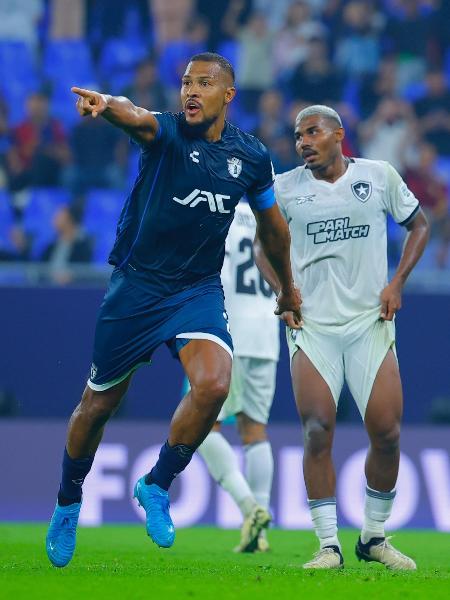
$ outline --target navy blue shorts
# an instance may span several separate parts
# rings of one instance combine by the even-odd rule
[[[119,383],[140,366],[150,362],[153,351],[163,343],[167,344],[173,356],[178,359],[178,352],[190,339],[207,339],[216,342],[232,355],[232,341],[228,327],[228,320],[224,305],[224,297],[219,278],[209,278],[188,289],[166,298],[155,298],[144,288],[134,283],[131,276],[116,268],[113,273],[98,316],[95,333],[93,359],[88,386],[96,391],[105,390]]]

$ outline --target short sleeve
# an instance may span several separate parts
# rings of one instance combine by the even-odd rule
[[[389,164],[387,164],[387,175],[386,198],[387,204],[386,209],[392,216],[397,223],[401,225],[407,225],[416,215],[420,208],[418,199],[414,195],[409,189],[397,171]]]
[[[261,210],[269,208],[275,204],[275,197],[273,189],[273,184],[275,176],[273,167],[268,150],[262,145],[264,151],[256,168],[256,180],[254,184],[246,193],[247,200],[252,209],[257,210]]]
[[[288,217],[286,209],[282,201],[282,196],[279,189],[279,185],[278,176],[275,176],[274,189],[275,197],[280,211],[284,219],[288,222]]]
[[[178,118],[176,114],[168,112],[160,112],[152,111],[153,116],[158,120],[159,128],[155,138],[151,143],[143,145],[136,142],[141,148],[143,152],[147,151],[151,151],[157,146],[164,148],[173,139],[177,136],[178,128]]]

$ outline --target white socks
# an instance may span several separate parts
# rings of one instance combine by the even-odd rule
[[[394,500],[396,493],[395,489],[389,492],[381,492],[374,490],[367,486],[366,491],[364,511],[364,518],[363,527],[361,533],[361,540],[363,544],[368,543],[373,537],[381,538],[385,538],[385,531],[384,526],[386,521],[390,516]]]
[[[232,497],[240,509],[244,517],[248,516],[256,504],[265,508],[269,506],[273,475],[273,457],[270,443],[266,441],[245,446],[246,472],[246,479],[240,470],[236,456],[231,446],[220,432],[212,431],[197,450],[205,461],[211,475]]]
[[[337,536],[337,522],[336,501],[336,497],[328,497],[330,498],[316,499],[308,499],[308,503],[311,513],[314,529],[320,543],[320,549],[329,546],[336,546],[341,550],[341,546]]]
[[[218,483],[231,495],[245,517],[249,515],[256,503],[255,499],[249,486],[239,468],[236,456],[231,446],[222,434],[216,431],[212,431],[207,437],[198,449],[200,454],[204,460],[212,477]]]
[[[269,508],[273,476],[274,466],[271,444],[267,441],[258,442],[251,444],[245,446],[245,467],[246,478],[257,504],[267,509]]]

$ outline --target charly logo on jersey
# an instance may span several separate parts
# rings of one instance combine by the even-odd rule
[[[228,170],[230,174],[233,178],[237,178],[240,174],[242,170],[242,163],[241,159],[235,157],[227,158]]]
[[[194,150],[189,155],[189,156],[194,163],[198,163],[200,162],[198,158],[199,154],[200,154],[199,152]]]
[[[352,184],[351,187],[353,193],[358,200],[364,203],[370,198],[372,191],[372,184],[369,182],[360,180]]]
[[[331,220],[313,222],[307,224],[307,234],[313,236],[313,240],[315,244],[319,244],[327,242],[331,242],[348,239],[363,238],[368,236],[370,228],[370,225],[351,225],[349,216],[344,218],[330,219]]]
[[[232,196],[220,194],[214,194],[208,191],[194,189],[189,195],[181,199],[173,196],[173,200],[178,203],[185,206],[190,206],[190,208],[194,208],[202,202],[207,202],[211,212],[218,212],[224,214],[232,212],[225,208],[223,204],[224,200],[229,200]]]
[[[297,206],[298,205],[303,204],[307,202],[313,202],[313,201],[316,196],[316,194],[311,194],[309,195],[299,196],[295,198]]]

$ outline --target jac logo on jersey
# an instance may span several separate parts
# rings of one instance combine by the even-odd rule
[[[358,181],[350,185],[353,193],[357,199],[364,203],[370,198],[372,191],[372,183],[365,181]]]
[[[354,226],[350,225],[350,218],[348,217],[342,218],[332,219],[325,221],[312,222],[307,224],[307,234],[313,236],[314,242],[316,244],[331,242],[353,238],[360,238],[367,237],[370,229],[370,225],[358,225]]]
[[[228,169],[229,172],[232,177],[237,178],[240,174],[242,170],[242,161],[236,157],[232,157],[227,159]]]
[[[173,200],[178,203],[185,206],[189,205],[191,209],[194,208],[202,202],[207,202],[211,212],[230,213],[231,211],[225,208],[223,202],[225,200],[229,200],[232,196],[219,194],[214,194],[208,191],[194,189],[189,195],[182,199],[173,196]]]

